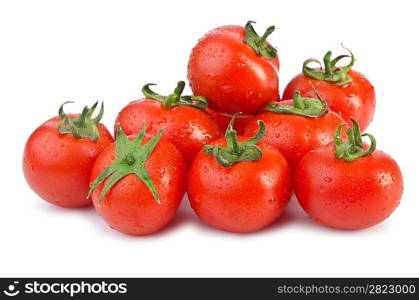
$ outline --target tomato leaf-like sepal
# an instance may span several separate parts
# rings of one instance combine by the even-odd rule
[[[358,158],[372,154],[376,148],[376,140],[374,136],[368,133],[361,134],[359,126],[355,120],[351,119],[352,124],[352,128],[348,128],[346,132],[348,139],[348,143],[345,143],[341,137],[341,133],[342,127],[347,124],[340,124],[337,128],[335,132],[334,138],[335,152],[335,157],[349,162],[358,159]],[[362,137],[367,136],[370,140],[371,144],[367,151],[364,151],[363,146]]]
[[[270,45],[266,44],[266,41],[269,35],[275,30],[275,26],[268,27],[262,37],[257,34],[252,24],[256,23],[252,21],[248,21],[245,26],[245,38],[243,42],[250,46],[256,53],[258,56],[262,56],[269,59],[274,59],[277,55],[277,50]]]
[[[143,181],[143,182],[148,188],[157,202],[160,203],[159,197],[153,182],[150,177],[145,167],[145,163],[157,144],[163,132],[163,129],[158,132],[158,134],[145,144],[142,145],[144,139],[146,126],[144,122],[143,128],[137,137],[130,141],[121,128],[119,124],[117,125],[116,148],[116,160],[109,166],[96,178],[91,187],[87,196],[90,197],[94,190],[104,181],[108,178],[104,187],[102,190],[98,203],[100,204],[111,187],[124,177],[130,174],[134,174]]]
[[[318,99],[302,97],[298,91],[294,91],[293,102],[294,106],[288,105],[284,105],[279,102],[271,102],[263,109],[273,112],[281,114],[290,114],[302,116],[306,117],[315,118],[320,117],[328,113],[329,110],[328,105],[320,96],[314,86],[312,86],[317,98]]]
[[[238,141],[237,134],[236,130],[234,130],[233,126],[235,119],[239,113],[234,115],[229,124],[225,133],[226,145],[225,147],[221,147],[218,145],[204,145],[204,153],[208,155],[213,155],[219,164],[225,167],[229,167],[239,162],[248,161],[253,161],[261,159],[263,154],[261,149],[256,145],[263,137],[265,133],[265,126],[264,121],[258,120],[259,130],[257,134],[253,137],[245,141],[241,142]]]
[[[99,102],[94,103],[92,107],[85,106],[80,116],[75,118],[71,118],[65,113],[63,108],[66,103],[75,103],[71,101],[67,101],[62,104],[59,109],[59,114],[60,120],[57,125],[57,129],[59,133],[64,134],[69,134],[73,135],[76,139],[88,138],[96,142],[99,138],[99,132],[97,127],[104,113],[104,105],[102,101],[100,110],[98,114],[95,118],[91,118]]]
[[[142,92],[146,98],[155,100],[160,101],[165,109],[169,109],[175,106],[188,106],[200,109],[205,109],[209,106],[206,98],[202,96],[181,96],[185,86],[185,81],[178,81],[177,86],[172,94],[165,96],[158,94],[151,90],[150,86],[157,85],[152,83],[145,84],[142,89]]]
[[[346,48],[342,45],[342,47],[350,53],[350,55],[341,55],[331,60],[332,52],[328,51],[323,58],[324,68],[319,60],[312,58],[305,60],[303,64],[303,74],[308,77],[318,80],[328,81],[334,83],[338,85],[343,85],[352,82],[352,78],[347,74],[351,69],[355,62],[355,58],[353,54],[350,50]],[[336,65],[342,58],[351,58],[350,62],[345,66],[341,67],[337,67]],[[308,66],[311,63],[315,63],[320,65],[320,70],[312,68]]]

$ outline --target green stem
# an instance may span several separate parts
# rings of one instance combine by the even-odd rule
[[[308,77],[318,80],[328,81],[334,83],[338,85],[343,85],[352,82],[352,78],[347,74],[351,69],[355,62],[355,58],[353,54],[350,50],[346,48],[342,44],[342,47],[350,53],[350,55],[341,55],[331,60],[332,52],[328,51],[325,55],[323,59],[324,67],[324,72],[322,66],[320,62],[316,59],[312,58],[305,60],[303,64],[303,74]],[[350,62],[345,66],[340,67],[336,67],[336,65],[342,58],[351,58]],[[320,70],[307,66],[311,63],[315,63],[320,65]]]
[[[225,147],[221,147],[218,145],[204,145],[204,153],[208,155],[213,155],[216,159],[218,163],[225,167],[229,167],[239,162],[248,161],[253,161],[261,159],[263,154],[260,148],[256,145],[263,137],[265,133],[265,124],[260,120],[258,120],[259,127],[259,131],[254,137],[247,140],[239,143],[236,130],[234,130],[233,125],[236,118],[240,113],[236,113],[233,117],[230,122],[225,133],[226,145]]]
[[[275,30],[275,26],[271,26],[267,28],[264,34],[260,37],[256,32],[252,24],[256,23],[252,21],[248,21],[245,26],[245,38],[243,42],[250,46],[256,53],[257,55],[262,56],[269,59],[274,59],[277,55],[277,50],[273,47],[267,44],[266,41],[269,35]]]
[[[102,101],[100,110],[97,116],[92,119],[92,116],[99,102],[94,103],[92,107],[85,106],[82,112],[79,117],[74,118],[70,118],[64,111],[64,105],[70,103],[75,103],[71,101],[67,101],[60,106],[58,114],[60,118],[60,120],[57,125],[57,129],[59,133],[64,134],[70,134],[79,139],[84,138],[88,138],[95,141],[99,139],[99,132],[97,127],[102,119],[104,112],[104,105]]]
[[[144,139],[146,126],[144,121],[143,127],[139,135],[134,139],[130,141],[121,128],[119,124],[117,125],[116,146],[116,160],[109,166],[96,178],[91,187],[87,196],[90,197],[95,189],[108,178],[102,191],[98,203],[100,204],[107,193],[111,188],[115,184],[124,177],[130,174],[134,174],[143,181],[143,182],[148,188],[156,201],[160,204],[159,196],[153,182],[146,169],[145,164],[158,142],[163,132],[163,129],[158,132],[158,134],[145,144],[142,144]]]
[[[352,128],[348,128],[346,132],[348,139],[348,143],[345,143],[341,137],[341,128],[347,124],[340,124],[337,128],[334,137],[335,153],[335,157],[349,162],[358,159],[358,158],[372,154],[376,149],[376,140],[374,136],[367,133],[361,134],[359,127],[357,123],[354,119],[351,119],[352,124]],[[367,151],[364,151],[363,146],[362,137],[367,136],[370,140],[371,144]]]
[[[205,97],[201,96],[181,96],[185,86],[185,81],[178,81],[177,85],[173,93],[167,96],[163,96],[154,92],[150,87],[157,84],[150,83],[143,85],[142,91],[145,97],[151,99],[155,100],[160,101],[165,109],[169,109],[175,106],[181,106],[179,105],[194,107],[194,108],[203,109],[207,108],[208,103]]]
[[[293,101],[294,106],[288,105],[284,105],[279,102],[271,102],[263,109],[270,111],[281,114],[290,114],[302,116],[306,117],[315,118],[320,117],[328,113],[329,109],[327,103],[322,99],[317,91],[312,84],[312,87],[317,98],[318,99],[301,97],[300,93],[297,91],[294,92]]]

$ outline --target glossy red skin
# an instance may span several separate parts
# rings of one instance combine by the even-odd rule
[[[301,73],[292,79],[285,88],[283,95],[283,99],[292,99],[294,91],[299,91],[303,97],[308,97],[315,98],[315,96],[311,83],[315,86],[321,96],[328,104],[330,109],[340,114],[347,123],[351,125],[350,118],[355,119],[359,124],[361,131],[364,131],[373,120],[376,104],[375,90],[373,86],[364,75],[351,69],[348,74],[352,79],[351,83],[344,85],[338,85],[325,81],[316,80],[305,76]]]
[[[251,120],[253,120],[254,116],[255,115],[238,115],[235,120],[234,124],[234,128],[237,132],[238,135],[244,135],[244,129]],[[218,126],[220,130],[220,136],[224,136],[226,129],[234,114],[232,114],[217,112],[215,118],[217,122]]]
[[[191,52],[188,65],[188,79],[194,95],[201,95],[207,98],[211,107],[217,111],[231,113],[242,112],[246,114],[254,114],[269,102],[279,100],[279,87],[278,80],[279,60],[277,55],[274,59],[268,59],[262,56],[258,56],[252,48],[243,42],[245,35],[243,27],[229,25],[214,29],[201,38]]]
[[[89,190],[89,184],[91,169],[97,157],[113,140],[112,136],[103,124],[99,124],[98,127],[100,137],[97,141],[93,141],[87,138],[77,139],[72,134],[60,134],[57,130],[57,125],[60,119],[57,115],[43,124],[34,131],[26,142],[23,158],[23,170],[25,178],[27,182],[34,192],[47,202],[58,206],[71,208],[91,205],[91,199],[86,197]],[[78,117],[80,115],[70,114],[70,118]]]
[[[164,129],[163,136],[167,138],[178,148],[186,162],[187,166],[191,165],[196,154],[204,145],[211,142],[219,137],[219,130],[214,117],[215,113],[211,110],[201,110],[196,108],[185,106],[176,106],[166,110],[159,101],[145,98],[130,103],[121,110],[116,119],[115,126],[119,123],[123,131],[128,135],[136,135],[141,131],[144,120],[147,125],[146,132],[153,135],[157,134],[160,129]]]
[[[330,144],[319,148],[307,154],[300,162],[295,173],[295,190],[298,200],[305,211],[319,224],[340,229],[360,229],[376,225],[389,217],[399,204],[403,191],[403,181],[400,169],[396,162],[387,154],[377,150],[371,155],[363,157],[351,162],[346,162],[334,157],[334,145]]]
[[[252,121],[245,127],[244,134],[247,136],[255,136],[259,127],[257,121],[262,120],[266,126],[266,133],[261,141],[274,145],[284,156],[287,160],[292,170],[294,170],[297,164],[306,153],[321,146],[326,145],[333,141],[333,136],[338,125],[344,123],[343,119],[336,113],[329,111],[326,115],[316,118],[312,118],[289,114],[281,114],[268,111],[264,111],[254,117]],[[292,100],[283,101],[283,105],[294,105]]]
[[[146,162],[145,167],[155,186],[160,199],[160,204],[157,203],[147,186],[134,174],[127,175],[117,182],[108,192],[103,199],[99,206],[98,202],[101,192],[107,181],[106,179],[93,193],[92,198],[94,206],[100,216],[114,229],[129,235],[147,235],[158,231],[168,224],[175,214],[185,192],[186,167],[182,156],[175,146],[166,139],[161,138]],[[115,142],[103,151],[96,161],[92,170],[91,185],[101,172],[115,161]],[[146,137],[143,142],[145,143],[150,139]],[[132,135],[130,139],[135,138]]]
[[[188,174],[187,192],[191,206],[200,219],[204,222],[216,228],[227,231],[241,233],[258,231],[274,222],[283,212],[289,202],[292,186],[292,176],[287,162],[280,152],[271,145],[260,143],[258,145],[263,152],[263,156],[260,160],[249,162],[241,162],[227,168],[220,165],[212,155],[206,155],[203,151],[199,152]],[[214,142],[213,144],[225,145],[225,140],[221,139]],[[238,137],[241,141],[249,139],[244,137]]]

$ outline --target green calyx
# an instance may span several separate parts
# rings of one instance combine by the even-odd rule
[[[79,117],[71,118],[65,113],[63,109],[64,105],[70,103],[75,103],[71,101],[67,101],[60,106],[59,110],[59,114],[60,120],[57,125],[57,129],[59,133],[64,134],[72,134],[76,139],[88,138],[96,142],[99,138],[99,132],[97,127],[104,113],[104,105],[102,101],[100,110],[98,114],[95,118],[91,118],[98,104],[98,101],[91,107],[86,106],[83,110]]]
[[[202,96],[181,96],[182,93],[185,87],[185,81],[178,81],[177,86],[172,94],[165,96],[160,95],[151,90],[149,86],[156,85],[152,83],[145,84],[142,90],[143,93],[146,98],[154,99],[155,100],[160,101],[165,109],[169,109],[175,106],[183,105],[184,106],[188,106],[200,109],[205,109],[208,105],[206,98]]]
[[[352,128],[348,128],[346,133],[348,137],[348,143],[344,142],[341,137],[341,128],[347,124],[340,124],[337,128],[334,137],[335,153],[335,157],[343,160],[348,162],[353,161],[361,157],[371,154],[375,151],[376,147],[376,140],[374,136],[367,133],[361,134],[359,127],[357,123],[354,119],[351,119],[352,124]],[[366,151],[363,150],[363,146],[362,137],[367,136],[370,140],[371,144],[368,150]]]
[[[226,131],[225,136],[226,142],[226,146],[222,148],[218,145],[204,145],[204,153],[208,155],[212,155],[217,159],[218,163],[225,167],[229,167],[239,162],[248,161],[252,161],[259,160],[263,154],[260,148],[256,144],[261,140],[265,133],[265,125],[262,120],[258,120],[259,130],[257,134],[253,137],[243,142],[239,142],[237,137],[237,133],[234,129],[233,126],[235,119],[239,113],[234,115],[229,124]]]
[[[250,46],[256,53],[257,55],[262,56],[269,59],[274,59],[277,55],[277,50],[273,47],[265,43],[269,35],[275,30],[275,26],[271,26],[267,28],[264,34],[260,37],[256,32],[252,24],[256,23],[252,21],[248,21],[245,26],[245,38],[243,42]]]
[[[342,45],[342,47],[350,53],[350,55],[341,55],[331,60],[332,52],[328,51],[323,58],[324,70],[321,64],[317,59],[311,58],[304,61],[303,66],[303,74],[308,77],[319,80],[322,80],[334,83],[338,85],[343,85],[352,82],[352,78],[347,74],[351,69],[355,63],[355,59],[353,53]],[[350,62],[346,66],[338,67],[336,65],[342,58],[351,58]],[[313,69],[308,66],[311,63],[316,63],[320,65],[320,70]]]
[[[116,160],[102,172],[94,181],[89,191],[88,198],[98,186],[109,177],[101,193],[98,203],[101,204],[104,197],[111,187],[124,177],[130,174],[134,174],[144,182],[156,200],[160,205],[160,200],[153,182],[146,169],[145,164],[158,142],[164,130],[160,130],[158,134],[145,144],[142,145],[144,139],[146,126],[145,122],[140,133],[134,140],[129,140],[122,130],[119,124],[117,125],[116,146]]]
[[[270,102],[265,109],[266,110],[281,114],[291,114],[296,115],[313,118],[320,117],[328,113],[329,109],[327,104],[320,96],[317,91],[313,86],[314,93],[316,94],[317,99],[301,97],[300,93],[297,91],[294,92],[293,100],[294,106],[279,104],[282,102]]]

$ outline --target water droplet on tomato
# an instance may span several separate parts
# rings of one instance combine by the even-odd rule
[[[326,178],[325,176],[323,180],[328,183],[330,183],[332,180],[332,178],[328,176]]]
[[[186,122],[182,122],[180,125],[181,128],[183,129],[187,129],[191,126]]]
[[[155,121],[156,124],[166,123],[167,122],[167,118],[165,117],[159,117],[161,118],[157,118]]]

